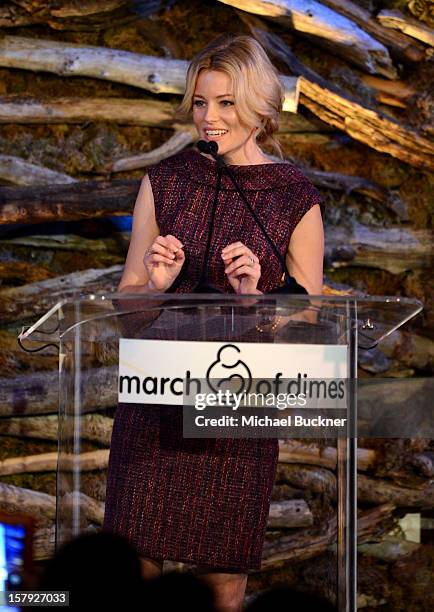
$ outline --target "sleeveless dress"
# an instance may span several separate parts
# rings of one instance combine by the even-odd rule
[[[125,536],[142,556],[207,566],[227,572],[246,572],[259,569],[278,457],[278,439],[188,439],[182,437],[182,409],[164,406],[161,411],[135,404],[119,403],[114,420],[109,459],[103,529]],[[161,235],[173,234],[184,244],[185,264],[170,291],[180,293],[192,292],[201,278],[216,183],[217,167],[216,162],[194,150],[187,150],[162,161],[147,170],[154,196],[156,219]],[[315,204],[321,204],[321,197],[309,180],[291,163],[277,163],[231,167],[239,184],[281,254],[285,255],[292,232],[305,213]],[[238,194],[228,176],[223,173],[212,233],[206,279],[226,293],[234,293],[224,273],[221,248],[240,240],[257,255],[261,264],[261,276],[257,287],[265,293],[278,286],[282,272],[280,264]],[[263,338],[259,335],[247,340],[260,342]]]

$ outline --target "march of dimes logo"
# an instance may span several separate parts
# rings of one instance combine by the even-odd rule
[[[339,383],[344,381],[327,379],[345,379],[347,375],[347,345],[234,343],[146,340],[120,338],[119,343],[119,375],[118,402],[127,403],[174,405],[183,405],[187,397],[189,405],[195,404],[196,395],[218,396],[220,405],[238,403],[250,393],[279,395],[277,394],[304,395],[307,383],[315,382],[317,393],[329,398],[338,398],[342,393]]]
[[[210,389],[216,393],[228,390],[234,393],[240,393],[249,392],[252,384],[252,376],[251,371],[247,365],[240,357],[241,349],[233,344],[227,344],[218,350],[217,358],[209,367],[206,374],[206,380]]]

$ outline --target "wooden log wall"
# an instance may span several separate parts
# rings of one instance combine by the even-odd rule
[[[131,214],[139,182],[148,166],[194,144],[194,126],[180,123],[172,111],[181,94],[187,61],[215,35],[229,31],[252,35],[263,44],[280,73],[287,95],[278,133],[287,159],[301,168],[323,194],[326,237],[324,292],[335,295],[364,293],[416,297],[425,304],[423,313],[377,348],[360,354],[359,377],[408,377],[432,376],[434,361],[432,243],[434,146],[433,141],[433,19],[428,0],[333,1],[263,0],[190,0],[130,2],[126,0],[65,2],[22,0],[1,3],[0,21],[0,510],[29,509],[38,519],[34,558],[44,560],[53,553],[58,421],[57,352],[52,348],[31,355],[21,350],[16,341],[17,333],[55,303],[68,288],[81,287],[90,292],[115,290],[120,277],[130,238],[128,229],[118,227],[113,218]],[[362,439],[358,448],[359,538],[359,607],[366,610],[428,610],[434,587],[422,579],[434,561],[432,530],[425,529],[420,542],[408,541],[400,527],[400,519],[410,512],[429,524],[434,510],[434,441],[427,439]],[[261,571],[249,576],[249,596],[282,581],[296,588],[311,589],[333,600],[333,592],[321,578],[334,561],[337,453],[334,444],[282,440]],[[86,396],[81,455],[82,483],[81,502],[86,528],[99,528],[103,517],[107,460],[116,398],[95,389]],[[94,381],[112,376],[115,366],[111,347],[97,347],[87,375]],[[65,479],[72,458],[62,457]]]

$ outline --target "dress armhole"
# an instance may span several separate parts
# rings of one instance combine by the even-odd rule
[[[153,197],[155,217],[158,227],[160,227],[160,199],[158,185],[159,183],[158,178],[158,174],[156,166],[150,166],[144,176],[144,179],[147,175],[149,180]]]
[[[292,196],[294,203],[294,217],[293,232],[298,224],[304,216],[313,206],[317,204],[320,206],[321,214],[323,213],[322,206],[323,208],[323,198],[317,189],[306,177],[304,180],[293,184]]]

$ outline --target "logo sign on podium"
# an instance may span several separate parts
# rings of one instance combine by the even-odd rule
[[[119,376],[118,401],[124,403],[163,405],[184,405],[185,397],[211,391],[217,392],[224,387],[232,389],[234,393],[301,393],[307,381],[317,380],[323,385],[340,385],[337,381],[346,379],[348,370],[348,349],[347,345],[313,344],[277,344],[170,341],[120,338],[119,343]],[[329,394],[337,396],[338,392]]]

